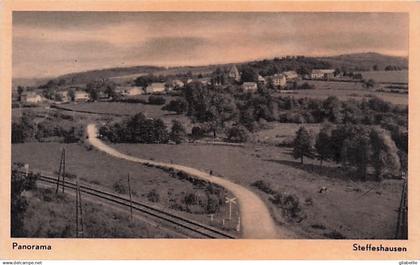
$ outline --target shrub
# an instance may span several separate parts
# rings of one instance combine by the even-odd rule
[[[172,126],[171,131],[169,136],[170,140],[171,140],[178,144],[182,142],[185,139],[186,135],[186,131],[182,123],[177,120],[173,120],[172,123],[173,123]]]
[[[160,96],[151,95],[148,99],[148,103],[154,105],[164,105],[166,101],[164,97]]]
[[[125,184],[122,179],[120,179],[114,183],[113,186],[114,191],[121,194],[127,194],[127,189],[125,185]]]
[[[158,192],[154,189],[150,191],[146,194],[147,198],[150,202],[154,202],[155,203],[160,201],[160,196]]]
[[[205,129],[204,131],[201,127],[197,126],[194,126],[192,129],[191,134],[194,139],[198,139],[204,137],[205,133]]]
[[[178,98],[174,100],[172,100],[166,105],[162,108],[162,110],[173,111],[177,113],[177,114],[181,114],[185,112],[186,111],[188,106],[186,101],[184,99]]]
[[[271,187],[271,185],[263,180],[258,180],[251,184],[251,185],[268,194],[272,194],[276,193]]]
[[[248,140],[249,136],[249,132],[244,126],[238,125],[236,125],[228,129],[227,134],[228,140],[232,142],[245,142]]]

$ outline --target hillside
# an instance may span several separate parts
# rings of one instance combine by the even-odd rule
[[[408,69],[408,59],[404,57],[389,56],[377,53],[369,52],[371,53],[364,53],[348,54],[330,57],[320,57],[319,59],[330,64],[334,68],[340,67],[353,68],[360,68],[360,70],[371,70],[374,65],[378,65],[378,70],[384,70],[385,66],[392,65],[397,66],[403,69]]]
[[[296,70],[302,72],[307,72],[312,69],[323,68],[344,68],[354,71],[362,71],[371,70],[374,65],[378,65],[378,70],[382,70],[388,65],[394,65],[404,69],[408,68],[408,58],[390,56],[374,53],[359,53],[357,54],[348,54],[336,56],[324,57],[310,57],[298,56],[296,57],[288,56],[280,58],[268,59],[239,63],[237,65],[239,68],[250,67],[262,75],[268,75],[287,70]],[[57,81],[61,79],[67,84],[77,85],[78,84],[85,84],[91,81],[102,79],[112,79],[117,82],[127,82],[134,79],[138,76],[149,74],[162,75],[172,75],[183,74],[190,72],[194,75],[202,74],[205,75],[210,73],[218,67],[225,68],[229,67],[233,64],[227,64],[196,66],[189,66],[169,67],[169,68],[154,66],[143,66],[123,67],[94,70],[63,75],[56,78]]]

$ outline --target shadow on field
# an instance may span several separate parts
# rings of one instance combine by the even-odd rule
[[[348,178],[348,174],[342,169],[338,167],[330,166],[324,166],[326,165],[321,166],[318,164],[311,164],[313,163],[305,164],[306,163],[302,164],[300,162],[287,160],[280,160],[269,159],[265,160],[265,161],[277,163],[288,166],[298,169],[303,170],[311,174],[317,174],[323,176],[325,176],[331,178],[342,179],[346,179]]]

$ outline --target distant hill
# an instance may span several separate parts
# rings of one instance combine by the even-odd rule
[[[311,69],[324,68],[345,68],[351,71],[364,71],[371,70],[375,64],[380,71],[389,65],[397,66],[403,69],[408,69],[408,58],[390,56],[377,53],[358,53],[356,54],[348,54],[336,56],[319,57],[291,56],[245,62],[236,64],[240,69],[244,67],[250,67],[260,74],[267,75],[287,70],[310,71]],[[162,67],[154,66],[144,66],[122,67],[105,69],[101,69],[68,74],[57,77],[55,80],[65,80],[66,84],[76,85],[85,84],[94,80],[107,79],[111,79],[117,82],[128,82],[134,79],[138,76],[150,74],[159,75],[170,75],[183,74],[190,72],[194,75],[202,74],[205,75],[210,73],[218,67],[223,68],[229,68],[233,63],[225,64],[197,66]]]
[[[66,83],[77,84],[82,84],[87,83],[91,81],[103,79],[110,79],[108,78],[123,76],[136,74],[141,75],[152,73],[160,70],[164,70],[166,68],[154,66],[134,66],[132,67],[122,67],[103,69],[87,71],[83,72],[73,73],[68,74],[57,77],[56,79],[61,79],[66,81]]]
[[[348,54],[336,56],[328,57],[319,57],[319,59],[330,64],[334,68],[341,67],[345,67],[351,69],[366,71],[368,70],[372,70],[373,66],[377,65],[377,70],[384,70],[386,66],[391,65],[400,67],[402,69],[408,69],[408,58],[402,57],[390,56],[377,53],[370,52],[368,53],[362,53]],[[358,67],[360,69],[354,69]]]

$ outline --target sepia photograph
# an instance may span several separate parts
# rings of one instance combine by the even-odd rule
[[[374,240],[408,240],[408,126],[409,14],[402,12],[274,12],[98,11],[12,11],[11,151],[10,238],[215,239],[277,239]],[[16,248],[28,246],[16,244]]]

